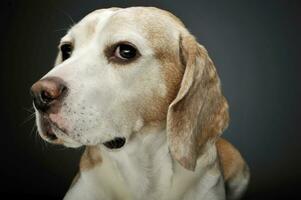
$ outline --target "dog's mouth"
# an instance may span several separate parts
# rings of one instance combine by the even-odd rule
[[[125,145],[126,141],[127,140],[123,137],[116,137],[112,140],[110,140],[104,143],[103,143],[107,148],[112,149],[117,149],[121,148]]]
[[[39,117],[40,131],[39,131],[42,138],[51,143],[58,144],[62,144],[66,142],[68,142],[64,140],[67,139],[68,131],[61,127],[47,115],[40,115]],[[116,137],[112,139],[102,143],[106,148],[111,149],[113,150],[122,148],[125,144],[126,142],[126,138],[124,137]]]
[[[50,124],[46,126],[49,126],[49,128],[47,127],[45,131],[45,134],[44,134],[49,140],[54,141],[58,139],[58,138],[53,131],[53,129],[52,129]]]
[[[50,142],[56,143],[60,143],[61,142],[57,135],[55,133],[55,129],[60,130],[58,131],[64,132],[64,130],[62,130],[53,122],[49,119],[49,117],[43,115],[40,117],[41,131],[41,135],[42,135]]]

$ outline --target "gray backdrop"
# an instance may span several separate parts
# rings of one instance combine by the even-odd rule
[[[300,54],[300,4],[294,0],[220,1],[158,1],[103,1],[99,0],[81,1],[64,0],[56,1],[1,1],[1,79],[1,148],[1,193],[9,193],[15,196],[20,195],[38,199],[46,198],[61,199],[77,169],[77,165],[82,149],[75,150],[47,145],[31,131],[34,120],[25,121],[30,114],[27,110],[31,107],[31,99],[29,95],[29,87],[44,74],[51,69],[59,40],[71,23],[70,17],[76,22],[94,9],[115,6],[124,7],[137,5],[154,6],[169,10],[182,19],[189,29],[208,50],[220,74],[224,93],[230,103],[231,125],[224,134],[241,152],[250,165],[252,176],[251,184],[245,199],[297,198],[301,177],[300,136]]]

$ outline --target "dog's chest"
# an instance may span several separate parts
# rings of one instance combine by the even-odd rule
[[[136,138],[128,144],[127,144],[125,148],[117,152],[108,152],[108,155],[114,163],[124,181],[125,185],[128,189],[133,194],[135,199],[144,199],[143,197],[147,196],[149,200],[154,199],[162,198],[171,187],[171,181],[173,173],[172,162],[173,162],[169,153],[165,135],[161,133],[151,134]]]
[[[67,195],[69,197],[78,196],[78,194],[90,197],[85,199],[108,199],[139,200],[144,199],[151,200],[163,200],[198,199],[207,195],[209,190],[213,194],[216,188],[222,189],[223,187],[220,171],[218,166],[218,162],[214,162],[216,153],[215,145],[208,149],[206,152],[198,161],[197,170],[193,172],[185,169],[171,158],[168,148],[165,134],[150,134],[139,137],[132,140],[121,149],[116,151],[109,151],[105,149],[102,150],[102,163],[87,171],[83,171],[80,179]]]

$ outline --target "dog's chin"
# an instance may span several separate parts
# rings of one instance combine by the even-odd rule
[[[66,133],[62,130],[54,123],[50,120],[49,119],[42,116],[37,116],[37,123],[39,135],[40,135],[42,139],[52,144],[64,145],[64,146],[73,148],[77,148],[81,146],[82,146],[82,144],[68,137]]]
[[[49,143],[54,144],[61,145],[72,148],[77,148],[82,146],[84,145],[74,140],[69,138],[70,137],[65,137],[59,136],[57,135],[61,135],[61,133],[59,134],[55,133],[55,131],[51,132],[40,132],[39,130],[39,133],[42,138],[43,139]]]
[[[114,150],[118,150],[120,149],[126,144],[127,140],[125,137],[119,137],[117,136],[111,139],[104,141],[99,141],[99,138],[90,139],[90,140],[78,138],[78,141],[70,137],[70,133],[66,132],[65,133],[66,129],[61,128],[47,116],[41,115],[42,114],[37,114],[37,121],[38,131],[41,138],[50,143],[55,144],[62,145],[67,147],[76,148],[83,146],[89,146],[104,145],[107,149]]]
[[[63,145],[70,148],[78,148],[82,146],[84,145],[82,144],[81,144],[75,141],[69,141],[65,139],[63,141]]]

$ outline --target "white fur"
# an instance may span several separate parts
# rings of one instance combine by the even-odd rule
[[[62,138],[74,142],[75,146],[79,144],[88,145],[93,145],[105,142],[119,136],[129,138],[133,130],[138,131],[137,127],[142,127],[143,123],[139,109],[139,105],[145,100],[150,101],[154,93],[164,96],[166,91],[162,75],[160,72],[158,61],[153,57],[153,52],[143,37],[139,35],[139,31],[134,24],[123,24],[124,27],[120,27],[121,32],[115,34],[105,31],[116,27],[108,21],[115,12],[108,10],[104,10],[99,12],[89,15],[73,28],[68,33],[62,40],[63,43],[70,41],[74,42],[75,46],[72,57],[61,63],[60,62],[47,74],[42,78],[53,76],[61,78],[68,84],[69,90],[68,96],[64,101],[64,105],[59,113],[53,114],[53,119],[60,119],[60,123],[68,124],[67,131],[71,133],[68,138],[58,130],[56,133]],[[136,45],[142,55],[138,64],[131,64],[124,66],[117,66],[113,63],[108,63],[103,51],[107,44],[113,44],[125,40],[129,41]],[[88,39],[83,28],[88,23],[95,20],[97,19],[96,24],[95,33]],[[37,111],[38,127],[40,127],[39,118],[39,114]],[[137,105],[135,111],[133,105]],[[52,120],[58,124],[58,121]]]
[[[112,151],[102,146],[99,147],[104,159],[100,165],[89,170],[82,172],[79,179],[66,195],[65,200],[80,199],[106,199],[123,199],[140,200],[144,199],[151,200],[179,200],[183,199],[187,200],[204,199],[208,200],[225,199],[224,185],[218,162],[216,162],[216,150],[215,145],[208,145],[206,153],[199,159],[195,172],[189,171],[185,169],[176,162],[173,161],[169,153],[164,130],[152,130],[135,136],[129,143],[120,150]]]

